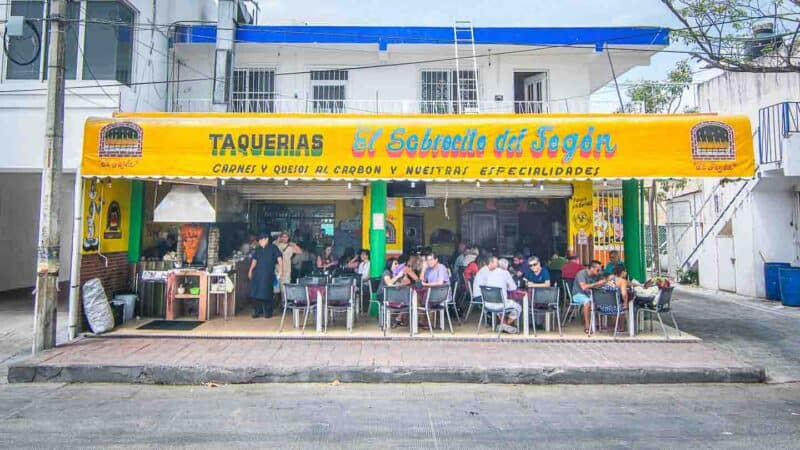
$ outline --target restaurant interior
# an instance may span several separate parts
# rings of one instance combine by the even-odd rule
[[[363,225],[369,218],[365,210],[369,195],[368,183],[321,181],[164,180],[144,181],[143,223],[140,261],[136,264],[131,296],[135,300],[134,314],[128,313],[113,333],[120,334],[215,336],[313,336],[320,332],[328,336],[376,337],[407,334],[445,338],[487,338],[496,336],[486,317],[481,320],[480,307],[470,309],[470,294],[460,270],[454,267],[454,256],[460,242],[510,261],[518,254],[537,256],[547,264],[554,255],[567,256],[571,247],[568,236],[569,208],[574,186],[570,183],[523,184],[519,183],[390,183],[386,230],[387,256],[401,259],[434,253],[450,272],[452,305],[428,316],[419,310],[407,327],[382,326],[381,307],[374,304],[379,286],[353,274],[362,249],[368,249],[369,236]],[[282,232],[303,251],[292,256],[292,283],[329,284],[342,277],[352,277],[352,312],[331,307],[322,318],[325,302],[324,289],[315,302],[316,290],[308,296],[317,308],[291,310],[283,317],[284,288],[275,286],[275,315],[271,318],[251,319],[248,272],[257,235],[268,232],[274,243]],[[503,339],[540,338],[585,339],[579,317],[567,320],[569,305],[563,284],[553,280],[560,292],[559,311],[533,312],[532,297],[526,310],[525,333],[512,334],[503,334]],[[610,250],[622,248],[622,235],[613,243],[614,220],[620,221],[615,186],[604,184],[606,194],[598,183],[594,221],[605,210],[607,231],[594,233],[613,236],[592,242],[592,256],[606,259]],[[316,267],[316,256],[321,254],[331,245],[336,266],[324,271]],[[661,333],[638,329],[637,339],[662,339]],[[417,308],[425,305],[424,291],[413,299]],[[614,333],[597,333],[597,339],[616,339]]]

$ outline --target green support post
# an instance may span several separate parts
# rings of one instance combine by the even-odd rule
[[[386,254],[386,240],[385,221],[387,197],[387,183],[384,181],[374,181],[370,183],[370,204],[369,225],[370,261],[370,278],[381,278],[385,264]],[[374,224],[376,215],[381,215],[384,225],[377,230]],[[371,303],[369,314],[377,318],[378,313],[378,309],[375,303]]]
[[[642,191],[638,180],[625,180],[622,184],[623,206],[624,259],[628,272],[630,278],[644,282],[646,277],[642,240],[641,213],[641,195]]]
[[[142,229],[143,223],[143,213],[144,185],[143,181],[132,181],[130,211],[129,216],[130,218],[128,250],[128,262],[133,264],[138,262],[141,257]]]

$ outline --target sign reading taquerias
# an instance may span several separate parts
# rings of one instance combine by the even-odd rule
[[[481,180],[517,180],[658,177],[753,177],[755,168],[750,123],[745,116],[683,115],[515,115],[405,116],[165,114],[122,114],[112,119],[88,119],[85,130],[82,171],[85,176],[273,178],[344,179]]]

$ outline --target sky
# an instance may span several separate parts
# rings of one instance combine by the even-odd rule
[[[455,20],[471,20],[474,26],[562,27],[579,26],[643,26],[680,27],[680,23],[659,0],[492,0],[486,1],[432,0],[258,0],[260,7],[259,22],[265,24],[356,25],[441,26],[452,26]],[[678,60],[685,59],[686,55],[662,53],[652,57],[650,66],[635,68],[619,78],[619,82],[629,82],[643,79],[662,80],[668,71]],[[594,96],[604,102],[606,97],[611,100],[616,98],[614,91],[608,88]],[[703,79],[713,76],[714,72],[697,73],[696,78]],[[680,43],[673,43],[668,49],[687,50]]]

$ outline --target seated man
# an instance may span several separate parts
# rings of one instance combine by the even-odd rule
[[[619,251],[613,249],[609,254],[609,261],[604,270],[604,274],[607,276],[612,274],[617,265],[624,265],[624,262],[621,260]]]
[[[578,257],[574,255],[567,256],[567,262],[562,268],[562,278],[567,279],[573,279],[576,277],[577,273],[584,269],[583,265],[578,261]]]
[[[449,285],[450,279],[450,273],[446,266],[440,263],[437,256],[433,252],[425,257],[425,262],[427,267],[424,271],[422,283],[425,286]]]
[[[585,333],[589,334],[590,330],[591,306],[591,289],[601,287],[606,283],[605,280],[601,279],[602,263],[596,260],[592,260],[588,268],[584,269],[577,273],[572,290],[572,302],[576,304],[582,305],[582,310],[584,321]]]
[[[534,256],[528,259],[528,267],[525,267],[522,272],[523,277],[527,282],[527,287],[550,287],[551,284],[550,279],[550,274],[547,268],[543,267],[538,257]]]
[[[473,294],[477,300],[481,295],[480,287],[483,286],[500,288],[502,292],[505,307],[509,310],[505,317],[504,322],[500,324],[500,328],[507,333],[516,333],[517,329],[513,324],[519,317],[521,313],[521,306],[516,302],[507,298],[507,292],[516,290],[516,284],[508,271],[499,268],[498,258],[493,256],[488,259],[488,264],[479,270],[475,277],[473,287]]]

